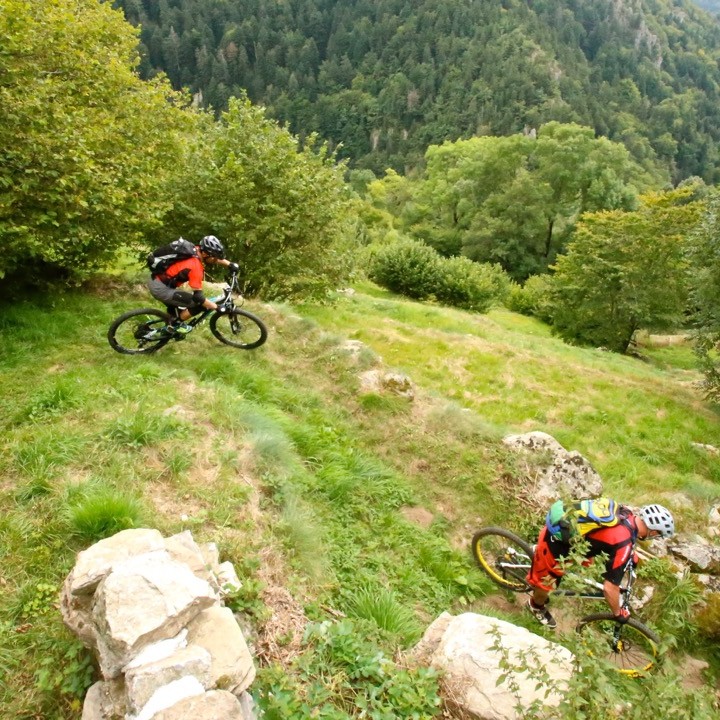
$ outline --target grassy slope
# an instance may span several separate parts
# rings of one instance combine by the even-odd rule
[[[81,295],[58,299],[53,308],[25,306],[7,309],[0,318],[0,386],[4,409],[0,424],[5,441],[0,458],[0,674],[10,679],[0,690],[1,717],[76,717],[72,686],[83,673],[82,657],[71,649],[53,606],[56,588],[72,565],[75,552],[91,542],[74,534],[70,508],[108,489],[139,506],[144,521],[168,533],[190,528],[199,539],[216,541],[247,582],[243,604],[262,626],[264,602],[275,612],[256,643],[261,656],[275,660],[297,653],[299,638],[293,634],[303,610],[296,602],[284,613],[271,601],[288,588],[310,618],[327,618],[328,609],[353,614],[358,592],[390,587],[399,606],[415,613],[389,641],[410,642],[438,612],[475,602],[489,588],[468,563],[465,548],[474,527],[485,522],[507,523],[520,504],[514,488],[530,470],[498,442],[503,433],[542,429],[587,456],[604,476],[608,490],[633,503],[657,498],[678,511],[685,527],[700,526],[709,501],[718,495],[719,470],[690,442],[720,443],[720,419],[693,391],[683,352],[665,349],[650,363],[564,346],[536,322],[498,310],[485,317],[403,301],[366,286],[360,294],[339,298],[335,306],[293,308],[250,305],[270,324],[268,346],[248,354],[219,345],[205,329],[147,359],[112,354],[103,335],[113,316],[145,301],[144,295],[120,299]],[[385,366],[408,372],[417,386],[416,400],[359,393],[359,372],[376,367],[380,355]],[[422,528],[406,517],[410,505],[426,507],[435,521]],[[63,671],[33,677],[45,657],[54,664],[64,651]],[[369,348],[357,358],[341,346],[346,337],[362,340]]]

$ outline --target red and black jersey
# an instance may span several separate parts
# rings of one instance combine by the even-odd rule
[[[587,534],[584,539],[591,545],[587,557],[594,557],[603,553],[607,554],[606,569],[603,577],[613,584],[620,585],[624,574],[624,568],[633,551],[634,544],[637,536],[637,528],[634,515],[631,514],[621,520],[617,525],[610,527],[602,527]]]
[[[204,267],[202,262],[199,257],[191,257],[191,258],[180,260],[169,266],[166,271],[156,276],[162,282],[166,285],[172,288],[176,288],[183,284],[188,283],[191,289],[196,290],[202,290],[202,286],[204,275]]]
[[[632,552],[637,534],[637,528],[634,515],[628,514],[622,518],[617,525],[610,527],[601,527],[588,533],[584,538],[589,544],[588,558],[593,558],[603,553],[607,555],[603,577],[612,584],[620,585],[624,574],[623,570]],[[556,559],[567,556],[570,550],[570,542],[552,537],[545,526],[541,531],[533,561],[533,567],[527,578],[531,585],[551,591],[550,587],[543,583],[543,578],[549,577],[557,579],[563,575]]]

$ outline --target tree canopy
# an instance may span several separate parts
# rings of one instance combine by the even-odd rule
[[[236,101],[219,123],[209,113],[189,108],[189,98],[173,91],[165,78],[142,81],[138,75],[137,33],[111,4],[97,0],[0,0],[0,229],[0,276],[6,287],[58,281],[74,281],[103,268],[119,251],[157,246],[180,235],[197,239],[212,231],[221,236],[248,266],[246,290],[264,292],[267,297],[321,294],[347,274],[349,267],[348,194],[333,156],[309,137],[301,151],[297,139],[246,101]]]
[[[353,167],[368,168],[381,175],[388,166],[401,173],[420,164],[427,146],[477,135],[510,135],[554,121],[590,126],[596,134],[624,144],[637,163],[675,183],[694,174],[713,184],[720,178],[718,105],[720,101],[720,23],[688,0],[498,0],[468,3],[463,0],[300,0],[293,2],[251,0],[116,0],[131,22],[141,25],[142,72],[146,78],[164,70],[176,88],[188,87],[202,103],[222,110],[231,96],[243,93],[301,136],[315,132],[332,143]]]
[[[382,207],[400,218],[402,230],[428,243],[445,255],[462,255],[481,262],[500,263],[510,275],[519,280],[546,269],[564,247],[577,219],[583,212],[604,209],[631,209],[635,205],[636,184],[642,186],[648,179],[623,146],[603,138],[595,138],[592,129],[576,125],[552,122],[541,127],[537,135],[519,134],[506,137],[480,137],[429,147],[424,171],[417,180],[402,181],[391,171],[383,180],[370,184],[370,193]]]
[[[31,279],[41,274],[70,276],[93,270],[110,257],[119,244],[130,244],[158,225],[169,200],[162,187],[182,154],[182,134],[192,126],[192,117],[177,108],[178,98],[164,81],[142,82],[134,72],[137,61],[136,33],[110,5],[92,0],[48,0],[42,4],[29,0],[0,0],[0,150],[0,232],[4,251],[0,260],[0,275],[27,273]]]
[[[665,193],[644,195],[639,209],[629,212],[618,210],[589,213],[583,216],[564,255],[558,258],[552,284],[553,307],[552,314],[553,328],[564,340],[603,347],[625,353],[637,329],[667,330],[678,326],[688,305],[690,282],[687,254],[687,238],[697,225],[704,206],[701,202],[688,202],[692,193],[691,187]]]

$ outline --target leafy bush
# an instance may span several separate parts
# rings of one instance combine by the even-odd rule
[[[375,643],[365,639],[369,627],[347,619],[336,623],[328,621],[309,625],[305,635],[306,650],[297,663],[303,685],[295,682],[285,668],[269,668],[260,672],[255,683],[258,704],[267,720],[305,720],[310,717],[326,720],[346,720],[350,717],[385,718],[402,718],[428,720],[438,716],[440,708],[437,673],[433,669],[401,667],[385,656]]]
[[[522,286],[516,283],[512,283],[506,305],[511,310],[529,316],[533,316],[546,322],[551,322],[551,306],[552,276],[545,274],[531,276]]]
[[[368,274],[373,281],[390,290],[418,300],[426,299],[432,296],[441,283],[440,258],[436,251],[423,243],[408,239],[402,239],[397,242],[385,246],[376,252],[372,259]]]
[[[494,304],[503,300],[508,295],[510,283],[509,278],[499,266],[485,263],[477,263],[460,256],[439,260],[440,280],[434,294],[439,301],[458,307],[482,313],[487,311]]]
[[[0,235],[3,239],[0,275],[9,284],[39,284],[82,277],[113,257],[118,249],[156,226],[169,202],[163,184],[181,162],[181,132],[194,123],[194,116],[178,108],[183,100],[172,92],[166,78],[143,83],[136,74],[137,33],[110,4],[90,0],[61,0],[48,3],[24,2],[3,3],[0,24],[3,47],[0,70],[3,80],[2,120],[0,124]]]
[[[498,265],[476,263],[464,257],[443,258],[435,250],[424,243],[405,238],[381,247],[371,258],[369,275],[372,280],[392,291],[420,300],[432,298],[447,304],[478,312],[486,312],[495,302],[502,302],[509,292],[509,278]]]
[[[350,274],[357,245],[354,234],[355,202],[343,179],[343,169],[325,146],[316,145],[314,137],[307,138],[299,151],[297,138],[265,116],[264,108],[255,107],[245,98],[234,98],[218,123],[197,135],[191,149],[189,168],[172,189],[175,205],[164,218],[168,237],[184,236],[196,240],[209,233],[217,235],[225,242],[230,258],[240,263],[245,294],[262,294],[265,298],[322,297],[327,290],[339,287]]]

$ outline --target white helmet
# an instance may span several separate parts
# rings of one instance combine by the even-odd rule
[[[667,538],[672,537],[675,531],[673,515],[664,507],[657,504],[642,506],[638,512],[638,515],[647,526],[649,530],[654,530],[659,531],[663,538]]]

